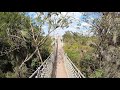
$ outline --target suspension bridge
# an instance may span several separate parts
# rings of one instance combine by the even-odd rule
[[[37,69],[29,78],[85,78],[85,77],[80,71],[74,64],[67,55],[68,54],[64,53],[63,46],[63,40],[59,37],[58,37],[54,40],[54,44],[53,51],[49,56]]]

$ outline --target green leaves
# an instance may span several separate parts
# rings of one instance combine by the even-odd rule
[[[92,59],[92,56],[87,53],[84,58],[84,59],[89,61],[90,60]]]
[[[27,77],[26,75],[37,68],[41,63],[40,64],[39,58],[36,52],[35,54],[34,54],[30,61],[29,61],[24,64],[26,65],[22,67],[20,71],[19,68],[18,68],[23,61],[25,60],[26,56],[28,56],[32,54],[36,48],[36,44],[42,40],[45,36],[43,36],[43,31],[45,30],[41,28],[43,24],[50,23],[47,21],[51,21],[48,19],[46,19],[46,17],[44,13],[41,13],[42,16],[45,16],[44,18],[42,17],[41,16],[35,19],[35,18],[31,20],[31,19],[26,13],[18,12],[0,12],[0,56],[0,71],[5,71],[0,73],[1,77],[4,77],[3,73],[4,73],[6,77],[17,77],[19,72],[21,72],[22,76],[23,77]],[[44,42],[40,42],[43,43],[43,46],[39,46],[39,48],[43,61],[48,57],[51,51],[51,37],[48,37],[48,39],[45,39],[45,44]],[[32,21],[32,24],[33,30],[31,30],[30,21]],[[8,53],[2,56],[1,53],[3,53],[6,52]],[[33,38],[33,37],[33,33],[36,40],[36,43]],[[30,72],[28,69],[32,70]],[[51,29],[52,25],[50,28]],[[40,24],[40,27],[39,26]]]
[[[102,72],[104,71],[100,69],[96,69],[94,73],[89,76],[91,78],[102,78],[104,73]]]
[[[31,67],[35,67],[37,62],[38,62],[37,58],[36,58],[32,60]]]
[[[97,67],[97,63],[94,67],[94,62],[92,54],[94,49],[95,48],[93,48],[88,45],[87,46],[87,42],[92,40],[92,41],[96,38],[88,37],[84,36],[79,33],[71,32],[67,31],[69,32],[67,32],[63,35],[64,43],[65,43],[64,46],[65,44],[64,49],[65,51],[70,58],[75,64],[79,68],[87,75],[85,76],[90,76],[90,75],[95,68]],[[99,73],[95,73],[98,75],[99,77]],[[91,70],[92,68],[93,70]]]

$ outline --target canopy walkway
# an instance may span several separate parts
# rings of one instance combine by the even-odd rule
[[[60,37],[58,37],[55,41],[54,45],[54,49],[53,51],[49,56],[38,68],[29,78],[85,78],[85,77],[80,71],[73,63],[67,55],[68,54],[64,53],[63,47],[63,43]]]

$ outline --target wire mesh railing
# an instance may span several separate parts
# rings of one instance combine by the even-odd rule
[[[58,44],[57,40],[55,40],[55,44],[53,45],[55,45],[53,51],[46,60],[42,63],[40,67],[38,67],[38,69],[28,78],[51,78],[54,76],[55,70],[54,72],[55,68],[54,68],[56,64],[55,64],[57,57],[58,48]],[[64,63],[68,78],[85,78],[85,77],[80,71],[74,64],[67,55],[68,54],[64,54]]]
[[[40,67],[38,67],[38,69],[28,78],[51,78],[53,67],[54,59],[54,55],[55,54],[51,53],[48,58],[44,61]]]
[[[64,54],[64,63],[66,70],[68,78],[85,78],[85,77],[80,71],[74,64],[67,55],[68,54]]]

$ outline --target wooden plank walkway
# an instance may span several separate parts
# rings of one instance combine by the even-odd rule
[[[57,54],[56,67],[55,74],[56,78],[67,78],[67,75],[66,70],[64,64],[64,53],[61,40],[59,36],[58,39],[58,50]]]

